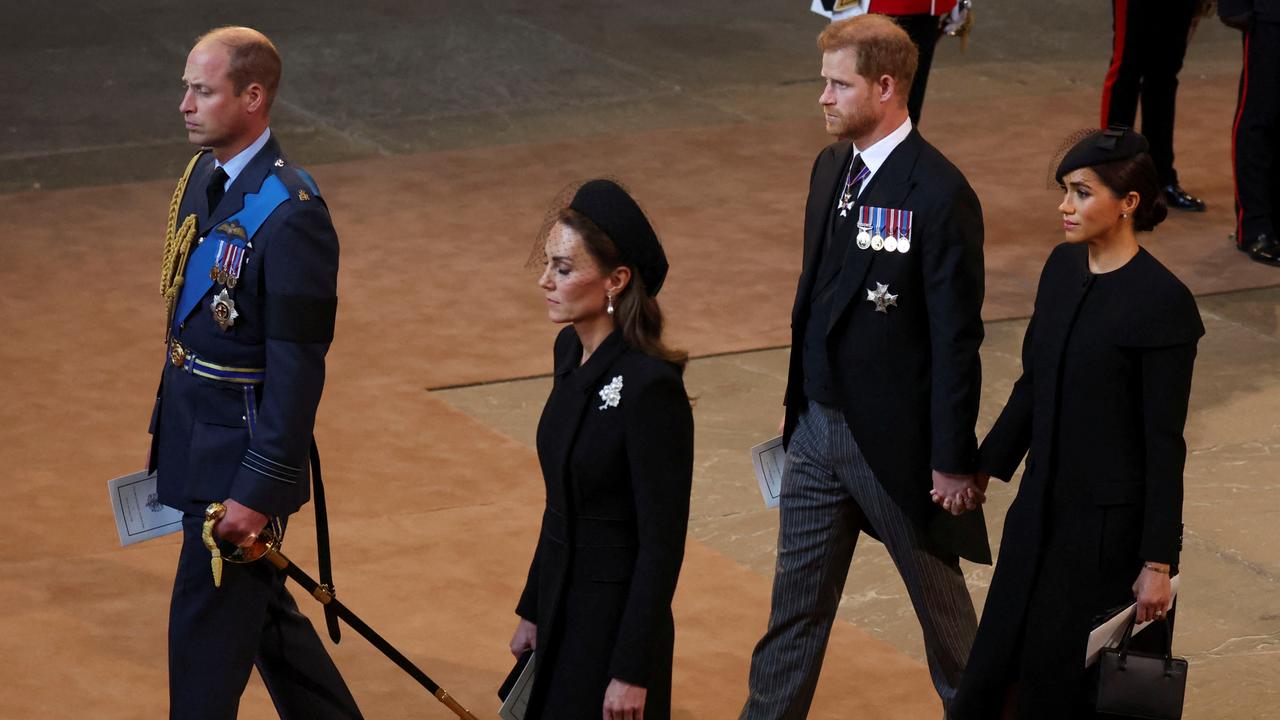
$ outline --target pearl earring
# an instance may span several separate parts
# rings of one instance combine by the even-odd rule
[[[613,302],[613,296],[611,292],[608,296],[607,314],[611,316],[615,313],[615,308]]]

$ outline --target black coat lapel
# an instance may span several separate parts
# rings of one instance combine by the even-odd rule
[[[273,135],[263,147],[250,161],[232,183],[218,207],[210,210],[204,217],[208,217],[208,221],[201,226],[200,235],[207,235],[211,229],[242,209],[244,205],[244,195],[258,191],[269,173],[276,158],[280,157],[280,150]]]
[[[920,148],[921,139],[915,129],[893,150],[871,179],[869,184],[859,196],[858,207],[866,206],[899,209],[916,184],[913,173]],[[832,301],[831,315],[827,329],[829,333],[852,300],[863,291],[866,274],[878,252],[853,248],[846,251],[845,260]]]
[[[838,188],[843,173],[848,166],[853,150],[851,144],[845,143],[842,149],[833,153],[834,159],[819,164],[812,183],[806,208],[804,250],[802,273],[798,286],[796,299],[793,305],[793,323],[799,316],[801,307],[806,306],[817,274],[819,254],[824,242],[824,236],[832,214]]]
[[[599,400],[598,394],[594,391],[600,383],[601,379],[613,366],[616,360],[627,348],[620,331],[615,330],[593,353],[584,366],[574,368],[581,358],[582,344],[575,333],[565,356],[557,359],[558,382],[564,386],[556,391],[562,394],[558,414],[567,425],[557,434],[562,444],[555,451],[556,462],[555,467],[559,476],[557,485],[564,491],[568,488],[569,457],[579,431],[593,400]],[[566,511],[570,506],[569,497],[560,498]]]

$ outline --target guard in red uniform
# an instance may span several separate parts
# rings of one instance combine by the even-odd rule
[[[1114,36],[1112,59],[1103,86],[1100,123],[1103,129],[1113,126],[1134,127],[1139,103],[1142,110],[1142,134],[1147,138],[1168,208],[1200,212],[1205,210],[1204,201],[1182,190],[1174,165],[1173,139],[1178,75],[1182,66],[1193,21],[1202,0],[1112,0]]]
[[[1229,26],[1242,31],[1244,56],[1232,139],[1233,165],[1236,193],[1236,236],[1238,248],[1256,261],[1280,267],[1280,159],[1280,59],[1280,0],[1220,0],[1218,8],[1221,19]]]

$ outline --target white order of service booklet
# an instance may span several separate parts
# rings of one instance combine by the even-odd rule
[[[786,455],[781,436],[777,436],[751,448],[751,456],[761,494],[767,508],[775,508],[779,505],[783,473]]]
[[[1122,639],[1126,626],[1136,611],[1136,603],[1130,605],[1094,629],[1089,636],[1086,649],[1085,665],[1086,669],[1096,663],[1103,648],[1117,647]],[[1176,599],[1179,590],[1180,576],[1174,576],[1171,581],[1173,599]],[[1152,623],[1146,622],[1134,625],[1133,635],[1137,634]]]
[[[126,546],[179,531],[181,527],[182,512],[159,503],[156,487],[156,475],[142,471],[108,480],[108,490],[121,545]]]

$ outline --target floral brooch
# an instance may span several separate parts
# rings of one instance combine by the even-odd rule
[[[604,410],[608,408],[617,407],[620,401],[622,386],[623,388],[623,379],[620,375],[615,377],[599,391],[599,396],[603,400],[603,404],[599,406],[598,410]]]

